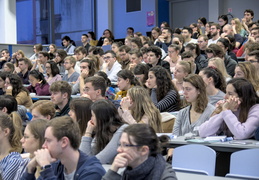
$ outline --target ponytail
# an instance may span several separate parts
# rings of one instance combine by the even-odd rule
[[[10,148],[9,152],[17,152],[21,153],[22,152],[22,148],[20,140],[21,140],[22,136],[22,121],[17,112],[12,112],[9,117],[7,114],[1,112],[0,115],[0,125],[4,130],[4,128],[8,128],[10,131],[9,138],[9,142],[11,146],[11,150]]]

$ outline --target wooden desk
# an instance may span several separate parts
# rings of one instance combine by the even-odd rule
[[[229,174],[230,157],[232,153],[241,150],[255,148],[259,148],[259,141],[253,140],[241,140],[244,142],[250,142],[253,144],[233,144],[229,142],[219,142],[203,143],[199,143],[197,144],[202,144],[207,146],[215,150],[217,154],[216,157],[216,164],[215,175],[218,176],[225,176],[228,172]],[[181,136],[182,137],[178,137],[175,139],[170,140],[167,145],[168,148],[175,148],[183,145],[192,144],[196,144],[198,143],[193,143],[186,141],[185,142],[185,137]]]

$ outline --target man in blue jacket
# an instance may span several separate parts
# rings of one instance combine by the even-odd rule
[[[80,134],[80,130],[77,122],[73,121],[70,117],[66,116],[56,118],[52,119],[47,125],[47,128],[45,132],[45,141],[43,145],[43,149],[38,150],[35,152],[35,156],[30,162],[27,167],[27,169],[22,178],[23,180],[27,180],[36,179],[34,174],[37,166],[41,167],[40,177],[38,179],[53,179],[63,180],[67,179],[76,180],[82,180],[87,179],[96,180],[100,180],[105,173],[105,171],[102,166],[98,159],[94,156],[90,157],[78,150],[80,143],[81,138]]]

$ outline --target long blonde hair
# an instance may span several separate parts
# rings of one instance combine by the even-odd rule
[[[127,93],[133,102],[133,107],[132,105],[131,113],[133,117],[137,122],[141,121],[142,118],[145,114],[148,118],[148,124],[157,132],[162,132],[161,119],[162,119],[160,113],[160,112],[153,103],[150,97],[148,90],[147,90],[144,88],[139,86],[135,86],[135,87],[130,88]]]
[[[218,57],[213,58],[209,59],[209,62],[212,62],[218,70],[222,73],[223,77],[227,78],[231,78],[231,76],[227,73],[226,68],[224,62],[224,60]]]
[[[21,153],[22,152],[22,148],[20,140],[21,140],[22,136],[22,121],[19,115],[15,112],[13,112],[9,115],[6,114],[2,112],[0,112],[0,127],[3,129],[7,128],[10,130],[9,137],[9,142],[11,146],[11,149],[9,150],[10,154],[12,152],[17,152]]]
[[[252,84],[255,89],[255,91],[258,91],[259,89],[259,84],[258,86],[259,80],[259,79],[257,75],[256,70],[254,66],[251,62],[247,61],[245,62],[241,62],[236,65],[236,67],[240,67],[240,68],[243,72],[245,77],[244,78],[248,80]]]
[[[239,19],[240,18],[233,18],[231,21],[233,20],[235,23],[235,27],[237,35],[238,34],[240,34],[240,33],[243,28],[241,23]]]

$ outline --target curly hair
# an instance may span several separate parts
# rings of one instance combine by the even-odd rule
[[[180,102],[180,97],[177,90],[176,89],[175,85],[172,82],[171,76],[170,75],[166,69],[160,66],[156,66],[149,69],[149,72],[153,72],[156,78],[156,82],[157,88],[156,87],[157,100],[159,101],[163,99],[167,94],[170,90],[172,90],[176,91],[177,95],[177,102]]]

